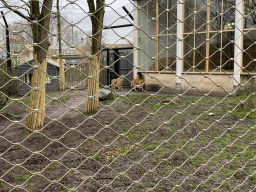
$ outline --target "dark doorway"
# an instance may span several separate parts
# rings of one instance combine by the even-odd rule
[[[108,54],[107,55],[108,66],[110,66],[110,68],[108,71],[108,85],[110,85],[112,79],[115,79],[122,75],[126,77],[125,78],[123,82],[123,86],[130,86],[131,83],[130,83],[133,79],[133,50],[131,47],[130,49],[124,48],[113,48],[115,49],[107,50]]]

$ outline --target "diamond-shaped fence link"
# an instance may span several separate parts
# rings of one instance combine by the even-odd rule
[[[256,4],[251,0],[118,0],[69,0],[65,1],[45,0],[1,0],[1,13],[0,111],[0,191],[167,191],[256,191],[256,185],[256,111],[256,35]]]

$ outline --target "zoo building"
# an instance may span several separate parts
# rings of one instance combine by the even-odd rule
[[[256,57],[255,44],[256,36],[255,31],[256,15],[255,11],[256,5],[253,1],[249,0],[172,0],[142,1],[138,0],[133,2],[138,6],[135,15],[135,26],[137,26],[135,42],[136,50],[134,57],[134,64],[136,68],[134,75],[141,74],[145,79],[147,90],[155,86],[162,90],[171,91],[178,93],[208,93],[220,95],[231,93],[245,80],[251,77],[255,72]]]

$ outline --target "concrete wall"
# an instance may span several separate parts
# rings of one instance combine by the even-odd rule
[[[176,78],[177,78],[175,74],[165,73],[167,74],[147,73],[142,73],[145,79],[145,89],[149,91],[151,90],[155,92],[156,88],[157,87],[161,88],[161,91],[164,92],[176,93],[195,94],[225,95],[233,91],[233,77],[228,75],[224,74],[209,75],[207,79],[203,74],[185,74],[187,75],[182,74],[181,85],[181,90],[177,90],[176,87]]]

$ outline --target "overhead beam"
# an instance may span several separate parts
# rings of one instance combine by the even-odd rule
[[[132,16],[128,10],[127,10],[125,6],[122,7],[123,9],[128,15],[132,20],[134,20],[133,16]]]
[[[110,26],[106,26],[102,28],[104,29],[112,29],[117,28],[130,27],[135,25],[132,24],[126,24],[122,25]]]

